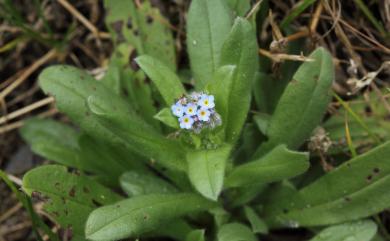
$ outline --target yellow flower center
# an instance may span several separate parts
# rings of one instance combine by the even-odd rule
[[[209,101],[208,103],[208,100],[205,100],[204,103],[206,105],[208,105]]]
[[[185,123],[188,123],[189,121],[188,117],[187,119],[186,117],[184,120]]]

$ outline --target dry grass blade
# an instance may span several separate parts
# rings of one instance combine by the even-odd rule
[[[5,133],[19,128],[22,126],[23,126],[24,122],[23,120],[15,122],[14,122],[7,125],[1,126],[0,127],[0,135]],[[49,110],[44,112],[36,116],[39,117],[43,117],[41,118],[49,117],[54,115],[59,112],[58,111],[57,109],[51,109]]]
[[[13,82],[8,86],[1,92],[0,93],[0,100],[4,100],[4,98],[22,83],[34,72],[40,67],[48,61],[53,58],[57,55],[57,51],[54,49],[52,49],[39,59],[36,61],[29,67]]]
[[[293,61],[310,62],[314,61],[314,60],[305,56],[301,55],[292,55],[281,53],[273,53],[264,49],[259,49],[259,54],[260,54],[269,58],[278,63],[287,60]]]
[[[52,97],[48,97],[44,99],[36,102],[28,106],[24,107],[5,116],[1,117],[0,118],[0,125],[5,123],[8,121],[18,117],[34,110],[41,107],[54,102],[54,98]]]
[[[9,209],[4,213],[0,216],[0,223],[7,219],[13,215],[15,213],[23,206],[22,203],[18,202],[20,203],[18,203],[11,208]]]

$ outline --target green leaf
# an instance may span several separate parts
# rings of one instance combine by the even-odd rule
[[[260,183],[255,183],[253,184],[252,184],[236,188],[231,188],[227,190],[226,195],[231,201],[231,206],[234,207],[240,207],[244,205],[249,203],[254,200],[261,194],[262,194],[264,190],[267,186],[267,184]]]
[[[127,98],[128,102],[135,111],[149,124],[153,126],[156,130],[160,130],[160,123],[152,117],[157,113],[157,109],[153,97],[152,89],[152,85],[146,81],[146,77],[143,72],[139,71],[134,73],[128,69],[124,73],[124,77],[123,81],[125,86],[125,90],[126,90],[128,94]]]
[[[208,212],[213,215],[214,222],[217,227],[219,227],[227,223],[231,217],[231,214],[223,208],[219,206],[219,207],[214,208],[209,210]]]
[[[26,195],[18,189],[15,185],[9,178],[7,174],[1,170],[0,171],[0,180],[2,179],[4,182],[11,190],[21,204],[23,205],[31,219],[32,225],[32,227],[36,240],[41,241],[43,240],[40,233],[39,234],[38,228],[41,228],[42,231],[49,236],[50,240],[56,241],[60,241],[58,237],[44,221],[36,212],[33,207],[32,204],[31,198]]]
[[[187,235],[186,240],[187,241],[205,241],[205,231],[203,230],[195,230],[191,232]]]
[[[261,112],[271,114],[273,113],[279,100],[288,84],[301,63],[297,61],[286,61],[280,64],[277,71],[273,73],[263,72],[257,72],[254,84],[254,98],[256,102],[257,106]],[[285,51],[289,54],[300,55],[304,46],[304,39],[298,41],[290,42],[287,47]],[[271,64],[268,58],[261,56],[260,59],[260,66],[262,69],[262,71],[268,71],[268,69],[272,69],[271,66],[266,65]],[[261,10],[260,10],[263,14],[263,21],[268,17],[268,1],[263,0],[261,4]],[[266,47],[265,45],[260,47]]]
[[[250,10],[251,4],[250,5],[250,0],[225,0],[230,8],[233,12],[235,16],[239,16],[244,17],[246,13]]]
[[[248,206],[245,206],[244,209],[245,215],[246,217],[249,221],[251,225],[252,229],[253,232],[255,233],[268,234],[268,228],[266,224],[258,215],[253,209]]]
[[[367,217],[390,207],[390,193],[387,191],[390,184],[390,162],[387,160],[390,155],[390,142],[388,142],[348,161],[338,167],[300,190],[296,194],[287,193],[276,198],[271,198],[266,206],[264,215],[267,222],[271,227],[290,226],[314,226],[335,224]]]
[[[218,232],[218,241],[257,241],[257,239],[250,229],[246,226],[242,224],[238,223],[230,223],[222,226]]]
[[[86,104],[87,98],[92,94],[97,95],[104,101],[111,103],[115,105],[115,109],[119,109],[127,113],[130,110],[124,101],[110,89],[106,87],[101,83],[94,80],[92,76],[89,75],[85,72],[73,67],[60,65],[47,68],[39,75],[39,83],[44,92],[54,96],[56,100],[56,105],[60,112],[67,114],[73,122],[77,124],[90,135],[110,142],[118,143],[118,138],[113,135],[109,129],[101,125],[88,108]]]
[[[150,1],[145,1],[136,7],[133,0],[105,0],[104,4],[107,11],[106,21],[107,27],[113,36],[114,43],[118,44],[124,42],[136,48],[136,52],[140,55],[147,54],[156,58],[167,65],[170,69],[175,70],[176,68],[176,58],[172,33],[169,28],[168,22],[169,21],[162,16],[157,8],[152,7]]]
[[[309,241],[338,241],[342,240],[349,241],[370,241],[375,235],[377,231],[377,225],[373,221],[369,220],[359,221],[350,223],[346,223],[329,227],[323,230],[313,238]]]
[[[260,131],[265,135],[267,135],[267,131],[270,119],[271,119],[271,116],[267,114],[263,113],[258,113],[253,116],[253,118],[255,123]]]
[[[194,0],[191,3],[187,19],[187,44],[191,67],[195,80],[197,89],[202,90],[210,80],[216,70],[219,66],[221,50],[223,44],[229,33],[231,26],[231,17],[228,9],[223,0]]]
[[[173,116],[172,112],[170,108],[163,108],[160,112],[155,115],[154,118],[160,121],[166,125],[175,129],[179,129],[179,122],[177,117]]]
[[[212,200],[217,200],[220,193],[222,189],[225,171],[226,162],[229,156],[231,149],[230,145],[226,145],[214,150],[208,150],[192,151],[187,153],[188,175],[191,182],[194,186],[198,192],[200,192],[204,196]]]
[[[87,177],[76,173],[70,173],[65,167],[57,165],[46,165],[34,169],[25,174],[23,178],[23,190],[29,195],[37,198],[41,198],[45,203],[44,208],[46,212],[64,228],[71,228],[74,236],[84,237],[84,229],[85,223],[90,212],[98,206],[110,204],[114,202],[119,201],[121,197]]]
[[[222,120],[226,122],[226,137],[229,143],[234,143],[239,137],[250,107],[252,87],[256,71],[258,67],[257,41],[256,36],[251,24],[246,20],[241,18],[237,18],[229,35],[223,46],[221,53],[221,61],[220,66],[229,65],[234,65],[236,68],[230,85],[228,91],[228,109],[227,118]]]
[[[144,170],[146,169],[145,165],[141,162],[142,158],[137,155],[130,153],[121,145],[108,143],[104,141],[98,140],[84,134],[79,137],[80,155],[80,165],[82,170],[84,170],[103,175],[108,175],[118,183],[118,177],[124,172],[128,170]],[[110,168],[107,168],[107,163],[110,163]]]
[[[33,118],[26,121],[24,125],[20,130],[20,133],[24,140],[29,143],[34,152],[50,160],[52,160],[67,166],[76,167],[81,167],[78,159],[79,151],[78,141],[79,135],[76,130],[67,125],[61,123],[53,120]]]
[[[111,57],[110,62],[108,66],[107,71],[101,81],[106,87],[111,88],[117,95],[121,94],[122,86],[121,82],[122,76],[123,66],[122,68],[123,63],[120,58],[116,58],[116,56],[115,57]],[[116,55],[115,53],[113,54]]]
[[[185,90],[178,76],[163,63],[156,59],[150,56],[144,55],[137,58],[136,61],[141,68],[146,73],[156,86],[159,91],[164,99],[167,106],[170,106],[175,103],[175,100],[185,94]]]
[[[183,216],[190,213],[204,211],[216,205],[195,194],[186,193],[180,194],[152,194],[139,196],[119,202],[113,205],[107,206],[94,210],[89,217],[87,222],[86,231],[87,238],[93,240],[116,240],[131,237],[136,237],[140,235],[154,230],[169,220]]]
[[[88,98],[88,105],[94,116],[98,117],[99,123],[108,128],[123,142],[127,144],[127,147],[137,153],[146,157],[152,158],[162,165],[168,168],[180,171],[185,171],[186,166],[185,161],[185,157],[183,148],[179,142],[175,140],[170,140],[166,138],[151,127],[134,114],[129,114],[118,108],[105,100],[93,95]]]
[[[144,172],[129,171],[123,174],[120,178],[120,183],[122,188],[130,197],[135,196],[149,194],[154,194],[161,193],[161,194],[168,193],[173,193],[177,191],[176,188],[166,181],[154,175]]]
[[[280,145],[275,148],[265,156],[259,159],[239,166],[233,169],[226,179],[225,185],[228,187],[236,187],[248,185],[256,183],[267,183],[281,180],[293,177],[302,173],[308,169],[309,165],[308,159],[309,159],[308,153],[291,151],[292,150],[287,149],[285,145]]]
[[[87,171],[95,174],[99,174],[112,180],[112,183],[117,183],[117,177],[126,170],[131,169],[142,169],[142,163],[136,163],[132,159],[140,159],[118,145],[112,145],[106,142],[97,140],[85,134],[79,134],[74,129],[67,125],[52,120],[36,119],[32,119],[27,121],[21,131],[23,137],[32,147],[33,151],[46,158],[70,167],[75,167],[81,170]],[[110,168],[106,169],[106,163],[110,163]]]
[[[55,97],[57,106],[60,111],[65,113],[84,130],[90,135],[99,139],[115,144],[125,145],[127,149],[142,156],[149,158],[155,158],[171,168],[185,170],[185,163],[183,151],[177,143],[167,139],[155,130],[136,114],[121,97],[117,96],[114,92],[95,80],[84,72],[72,67],[64,66],[54,66],[44,70],[39,77],[41,86],[46,93],[50,93]]]
[[[310,136],[312,132],[320,123],[326,110],[331,97],[330,93],[331,89],[331,85],[334,79],[334,75],[332,59],[331,55],[324,48],[318,48],[308,57],[314,60],[313,62],[306,62],[301,65],[286,88],[278,103],[274,113],[270,121],[267,133],[269,140],[266,144],[262,145],[255,156],[258,157],[280,144],[285,144],[292,149],[296,149]]]
[[[286,16],[285,16],[280,25],[281,28],[284,28],[290,25],[290,23],[306,9],[316,2],[316,0],[301,0],[294,6],[290,13]]]
[[[193,229],[187,222],[182,219],[174,219],[161,226],[156,230],[149,234],[144,235],[146,238],[150,236],[155,237],[161,239],[161,237],[167,237],[171,238],[175,240],[182,241],[186,239],[188,233],[190,233]]]
[[[230,89],[232,84],[234,71],[236,68],[236,66],[231,65],[227,65],[219,68],[215,72],[212,80],[211,80],[206,88],[215,98],[215,106],[216,110],[221,116],[222,121],[222,125],[226,128],[226,124],[225,119],[226,121],[228,117],[229,103],[229,97]],[[222,134],[225,139],[224,131]]]

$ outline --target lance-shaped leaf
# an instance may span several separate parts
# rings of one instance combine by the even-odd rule
[[[92,76],[89,75],[85,72],[73,67],[60,65],[47,68],[39,75],[39,83],[44,92],[54,96],[56,100],[56,105],[60,112],[67,114],[67,115],[72,121],[78,125],[89,134],[110,142],[118,142],[118,138],[113,135],[110,130],[98,123],[97,118],[91,113],[86,104],[87,97],[93,94],[98,95],[102,100],[114,104],[115,108],[127,113],[131,111],[123,100],[110,89],[106,87],[102,84],[94,80]]]
[[[175,129],[179,129],[179,122],[177,117],[173,116],[171,109],[172,108],[163,108],[160,112],[155,115],[154,118],[160,121],[166,125]]]
[[[249,10],[251,6],[250,1],[251,0],[225,0],[227,3],[229,7],[233,12],[234,15],[244,17],[245,15]]]
[[[373,221],[369,220],[364,220],[362,221],[353,222],[349,223],[345,223],[338,225],[328,227],[318,233],[314,238],[310,239],[310,241],[341,241],[339,240],[348,241],[370,241],[375,235],[377,231],[377,225]]]
[[[88,239],[95,240],[116,240],[131,237],[136,237],[140,235],[154,230],[169,220],[176,218],[195,212],[205,211],[214,206],[215,204],[195,194],[187,193],[179,194],[157,194],[143,195],[122,201],[115,204],[97,209],[92,212],[88,219],[86,227],[86,234]]]
[[[162,62],[150,56],[144,55],[137,58],[136,61],[142,69],[149,77],[153,82],[161,94],[167,106],[171,106],[177,98],[181,97],[185,92],[185,90],[178,76]]]
[[[157,8],[152,7],[150,1],[145,1],[136,7],[136,5],[133,0],[106,0],[104,3],[107,14],[106,19],[107,28],[109,29],[113,36],[114,41],[116,44],[124,42],[127,46],[130,45],[135,47],[136,51],[139,55],[146,54],[153,56],[166,64],[170,69],[175,70],[176,68],[176,59],[174,47],[174,42],[172,33],[166,23],[167,20],[162,16]]]
[[[193,0],[191,4],[188,15],[187,22],[187,44],[191,67],[196,83],[196,87],[198,90],[202,90],[213,75],[214,71],[219,67],[221,50],[222,46],[230,31],[231,25],[231,19],[230,12],[223,0]]]
[[[266,224],[263,219],[261,219],[257,213],[256,214],[255,210],[248,206],[245,206],[244,208],[244,212],[246,217],[250,223],[253,232],[256,233],[268,234],[268,228]]]
[[[234,143],[238,138],[247,116],[249,109],[251,98],[251,93],[253,82],[258,65],[257,43],[256,36],[251,24],[246,20],[242,18],[237,18],[229,35],[223,46],[221,53],[221,66],[226,65],[232,65],[236,66],[232,80],[228,90],[228,112],[227,117],[224,121],[226,122],[226,137],[229,143]]]
[[[132,110],[125,101],[111,90],[95,80],[84,72],[75,68],[66,66],[54,66],[44,70],[39,77],[41,86],[46,93],[50,93],[55,97],[57,106],[60,111],[65,113],[84,130],[90,135],[99,139],[115,144],[125,145],[127,149],[147,158],[154,158],[166,164],[171,168],[185,170],[184,166],[179,167],[180,163],[185,163],[185,158],[180,147],[174,141],[170,141],[160,134],[149,125]]]
[[[78,156],[79,156],[79,150],[78,139],[80,134],[74,129],[69,126],[53,120],[43,119],[34,119],[27,120],[24,125],[20,130],[21,135],[25,141],[31,145],[31,149],[36,153],[50,160],[52,160],[67,166],[76,167],[80,168]]]
[[[163,179],[149,173],[143,172],[130,171],[123,174],[120,178],[120,183],[122,188],[130,197],[135,196],[148,194],[165,193],[172,193],[177,192],[176,188],[169,183]]]
[[[109,143],[104,141],[98,140],[87,135],[84,134],[79,137],[80,157],[79,156],[80,162],[81,170],[84,170],[103,175],[108,175],[114,179],[117,184],[118,182],[118,176],[124,172],[128,170],[145,170],[146,168],[143,162],[141,161],[145,159],[140,156],[130,152],[122,145]],[[110,168],[107,168],[107,163],[110,163]]]
[[[328,52],[322,48],[318,48],[308,57],[315,61],[310,62],[306,62],[301,65],[286,88],[280,99],[272,116],[267,131],[267,135],[270,140],[257,151],[256,157],[260,156],[279,144],[286,144],[289,148],[294,149],[298,148],[303,142],[305,142],[315,128],[319,125],[326,110],[331,97],[330,90],[334,77],[332,58]]]
[[[54,220],[60,224],[64,228],[71,228],[74,236],[83,239],[84,235],[84,229],[87,218],[90,212],[99,206],[110,204],[120,200],[120,196],[87,177],[76,173],[70,173],[64,166],[54,165],[49,165],[36,168],[25,174],[23,178],[23,190],[29,195],[37,198],[41,198],[45,203],[44,208]]]
[[[217,69],[212,79],[206,88],[215,98],[215,107],[217,111],[221,116],[223,126],[226,127],[226,121],[228,117],[229,103],[229,99],[230,89],[232,85],[234,72],[237,66],[231,65],[227,65],[221,67]],[[223,132],[223,138],[225,135]]]
[[[152,237],[157,237],[155,238],[160,239],[163,237],[168,237],[174,240],[182,241],[186,239],[188,233],[189,233],[194,229],[183,219],[173,219],[175,220],[170,220],[170,221],[161,226],[156,230],[151,233],[145,235],[145,238]]]
[[[212,150],[204,150],[188,152],[187,155],[188,175],[191,182],[197,190],[204,196],[212,200],[217,200],[219,195],[222,190],[226,163],[230,153],[231,147],[228,145]]]
[[[241,240],[250,241],[257,241],[256,237],[250,229],[246,226],[242,224],[238,223],[230,223],[222,226],[218,232],[217,236],[217,240],[220,241],[243,241]]]
[[[99,174],[110,178],[113,182],[117,182],[117,177],[126,170],[136,168],[138,169],[142,167],[142,163],[134,163],[135,157],[126,150],[118,145],[113,146],[106,142],[99,141],[89,136],[76,132],[76,130],[67,125],[53,120],[43,119],[29,119],[21,130],[21,134],[26,141],[31,145],[34,152],[48,159],[62,164],[66,166],[73,167],[96,174]],[[108,171],[105,165],[108,161],[111,165]]]
[[[186,240],[187,241],[205,241],[205,231],[203,230],[195,230],[191,232],[187,235]]]
[[[334,224],[358,219],[370,216],[383,210],[390,207],[390,194],[387,189],[390,184],[390,164],[389,160],[390,152],[390,142],[388,142],[366,153],[356,157],[344,163],[332,171],[300,190],[294,194],[288,193],[284,196],[279,196],[276,198],[270,198],[268,205],[265,206],[264,211],[265,218],[269,225],[274,227],[287,226],[313,226]]]
[[[178,141],[167,139],[148,125],[134,114],[129,114],[117,109],[116,106],[96,96],[93,95],[88,98],[88,105],[94,116],[98,117],[98,122],[109,129],[122,141],[127,144],[128,148],[141,155],[152,158],[161,164],[169,168],[181,171],[185,171],[185,157],[183,149]]]
[[[305,172],[309,166],[308,158],[309,159],[308,153],[291,151],[287,149],[285,145],[280,145],[274,149],[265,156],[257,160],[235,167],[227,177],[225,184],[228,187],[233,187],[246,186],[244,185],[267,183],[290,178]]]

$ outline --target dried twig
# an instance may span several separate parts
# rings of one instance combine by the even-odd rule
[[[16,205],[9,209],[4,213],[0,216],[0,223],[7,219],[13,215],[15,213],[22,207],[22,203],[18,202]]]
[[[6,228],[0,229],[0,236],[6,235],[10,233],[11,233],[27,228],[31,227],[31,221],[26,221]]]
[[[5,98],[5,97],[22,83],[34,72],[41,66],[51,59],[57,55],[57,51],[54,49],[52,49],[39,59],[36,61],[31,65],[13,82],[8,86],[1,92],[0,93],[0,100]]]
[[[22,120],[20,121],[14,122],[7,125],[1,126],[0,127],[0,134],[4,134],[5,133],[21,127],[22,125],[23,127],[24,121]],[[51,109],[38,115],[37,116],[42,118],[52,116],[57,113],[58,113],[58,110],[56,109]]]
[[[281,62],[285,60],[297,61],[308,62],[314,61],[313,59],[306,57],[302,55],[292,55],[281,53],[271,53],[271,52],[264,49],[259,49],[259,54],[263,55],[271,59],[276,62]]]
[[[0,125],[6,123],[7,121],[18,117],[34,110],[41,107],[54,102],[54,98],[52,97],[48,97],[46,98],[41,100],[22,108],[11,113],[5,116],[1,117],[0,118]]]
[[[99,30],[87,19],[75,8],[69,2],[65,0],[58,0],[59,3],[66,9],[77,19],[88,29],[97,37],[99,37]]]

